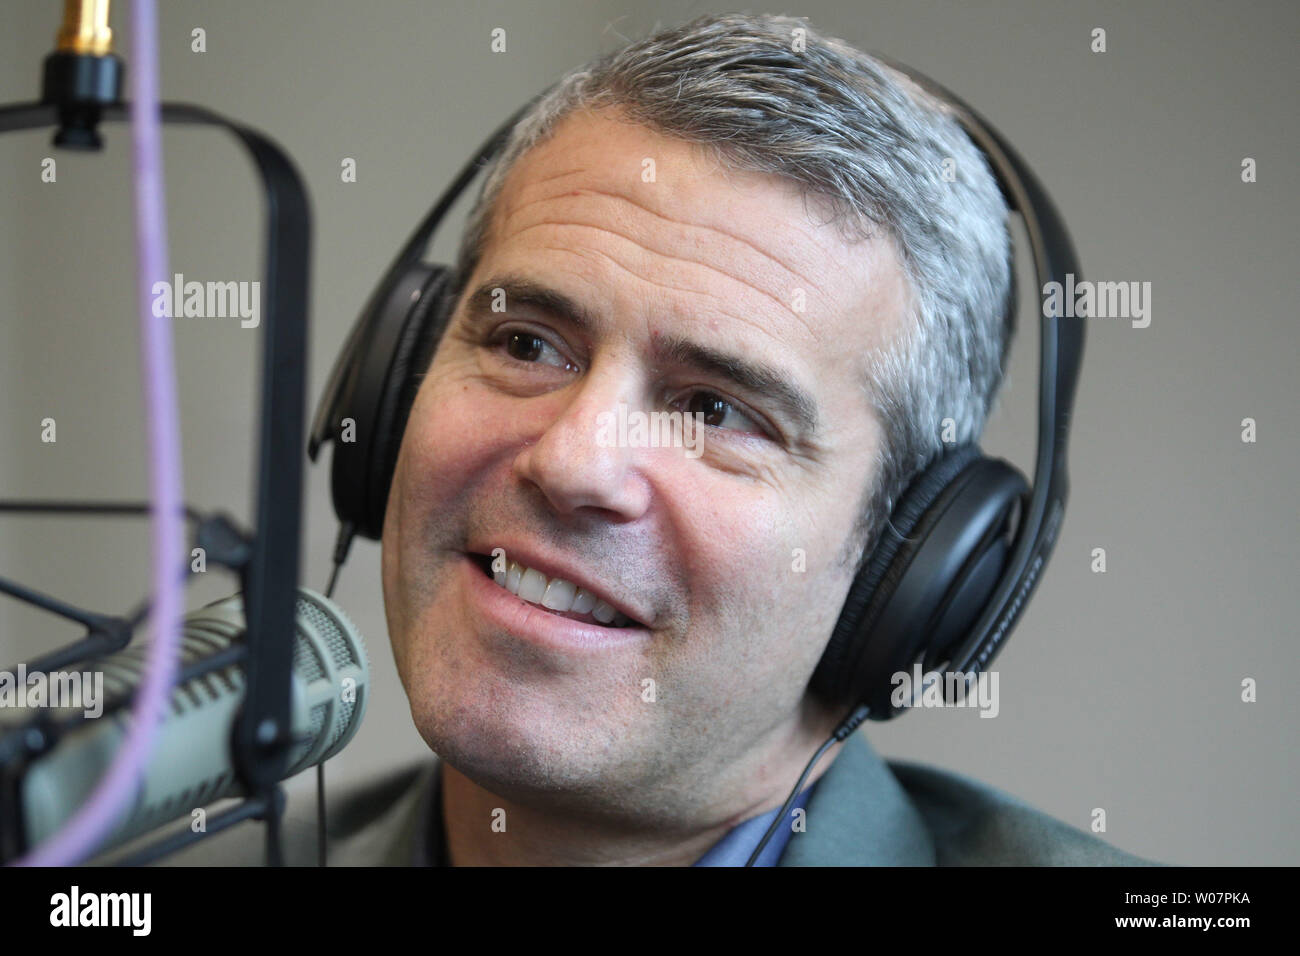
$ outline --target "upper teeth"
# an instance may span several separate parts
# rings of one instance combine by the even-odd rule
[[[494,580],[522,600],[559,612],[589,613],[599,622],[621,627],[629,623],[630,619],[603,600],[571,582],[557,577],[549,579],[539,571],[525,567],[512,560],[506,570],[495,570],[499,562],[494,564]]]

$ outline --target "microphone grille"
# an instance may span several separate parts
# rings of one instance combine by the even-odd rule
[[[361,633],[338,605],[311,589],[299,588],[295,609],[297,640],[295,644],[295,671],[308,687],[317,689],[322,693],[310,695],[308,716],[309,728],[305,745],[291,760],[294,772],[333,756],[353,737],[364,715],[368,692],[368,662]]]

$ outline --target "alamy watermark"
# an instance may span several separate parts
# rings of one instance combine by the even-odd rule
[[[596,440],[599,447],[635,448],[656,447],[683,447],[687,458],[701,457],[705,431],[704,412],[691,413],[658,411],[648,413],[638,410],[632,410],[624,403],[619,403],[616,411],[602,411],[596,417],[597,429]]]
[[[946,672],[932,671],[923,673],[921,666],[918,662],[910,673],[906,671],[895,672],[892,676],[891,704],[897,708],[912,707],[978,707],[981,718],[996,717],[1000,711],[997,671],[964,672],[954,671]]]
[[[1133,328],[1147,328],[1151,320],[1151,281],[1094,282],[1086,280],[1077,281],[1072,273],[1067,273],[1064,284],[1054,281],[1046,283],[1042,289],[1044,317],[1115,318],[1129,318]]]
[[[50,897],[51,910],[49,920],[51,927],[118,927],[130,929],[135,937],[148,936],[151,932],[152,893],[148,892],[82,892],[79,885],[72,885],[67,893],[56,893]]]
[[[154,317],[240,318],[241,328],[257,328],[260,323],[260,281],[201,282],[185,280],[183,274],[176,273],[173,282],[161,281],[154,283],[151,290],[154,297],[152,308]]]
[[[82,710],[85,717],[92,719],[100,717],[104,708],[103,672],[36,671],[29,674],[25,664],[18,664],[16,672],[0,671],[0,708],[47,708]]]

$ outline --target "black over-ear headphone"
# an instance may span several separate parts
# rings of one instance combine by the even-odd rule
[[[891,701],[895,675],[921,663],[923,670],[976,674],[989,663],[1018,619],[1055,544],[1067,496],[1066,450],[1073,400],[1082,359],[1084,332],[1081,318],[1049,315],[1043,310],[1041,341],[1038,449],[1032,491],[1021,473],[1004,460],[986,457],[974,443],[950,449],[913,477],[852,586],[810,686],[826,700],[848,706],[867,705],[873,719],[888,719],[908,707]],[[421,262],[438,225],[481,168],[500,152],[511,129],[534,103],[527,104],[497,130],[464,167],[402,249],[365,305],[331,373],[311,429],[309,455],[314,461],[324,441],[335,440],[331,479],[333,504],[348,541],[353,532],[379,539],[397,456],[415,393],[456,303],[454,269]],[[950,105],[966,133],[984,154],[1010,208],[1023,216],[1040,288],[1081,274],[1065,225],[1035,176],[1005,140],[962,101],[924,76],[878,55],[875,56]]]

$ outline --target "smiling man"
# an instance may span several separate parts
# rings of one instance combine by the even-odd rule
[[[749,858],[807,761],[849,710],[809,688],[854,576],[910,477],[941,453],[945,418],[959,444],[978,440],[999,386],[1010,337],[1011,254],[1006,207],[982,156],[943,105],[877,61],[788,17],[723,15],[668,29],[569,74],[519,121],[487,176],[462,241],[452,307],[425,335],[384,517],[381,574],[390,639],[416,727],[438,758],[360,790],[331,810],[333,863],[737,865]],[[859,733],[827,752],[759,862],[768,865],[1132,863],[1141,862],[992,788],[941,771],[880,760]],[[609,440],[608,421],[678,414],[681,442]]]
[[[852,490],[868,486],[882,431],[863,395],[867,349],[895,335],[908,296],[897,256],[884,238],[854,245],[809,219],[798,190],[774,175],[726,170],[698,146],[660,134],[608,109],[573,112],[511,169],[493,209],[481,254],[412,410],[389,498],[383,546],[385,602],[398,665],[420,733],[447,762],[444,789],[452,856],[476,862],[692,862],[735,823],[780,802],[810,754],[844,714],[806,698],[805,689],[849,584],[855,551],[846,540],[861,504]],[[619,407],[699,413],[706,427],[698,459],[677,448],[604,447],[595,439],[601,414]],[[494,807],[504,807],[512,835],[503,841],[485,825]],[[487,574],[494,549],[527,570]],[[599,602],[584,614],[568,609],[579,587]],[[791,555],[807,553],[807,570],[793,574]],[[802,290],[808,307],[797,313],[789,305]]]

